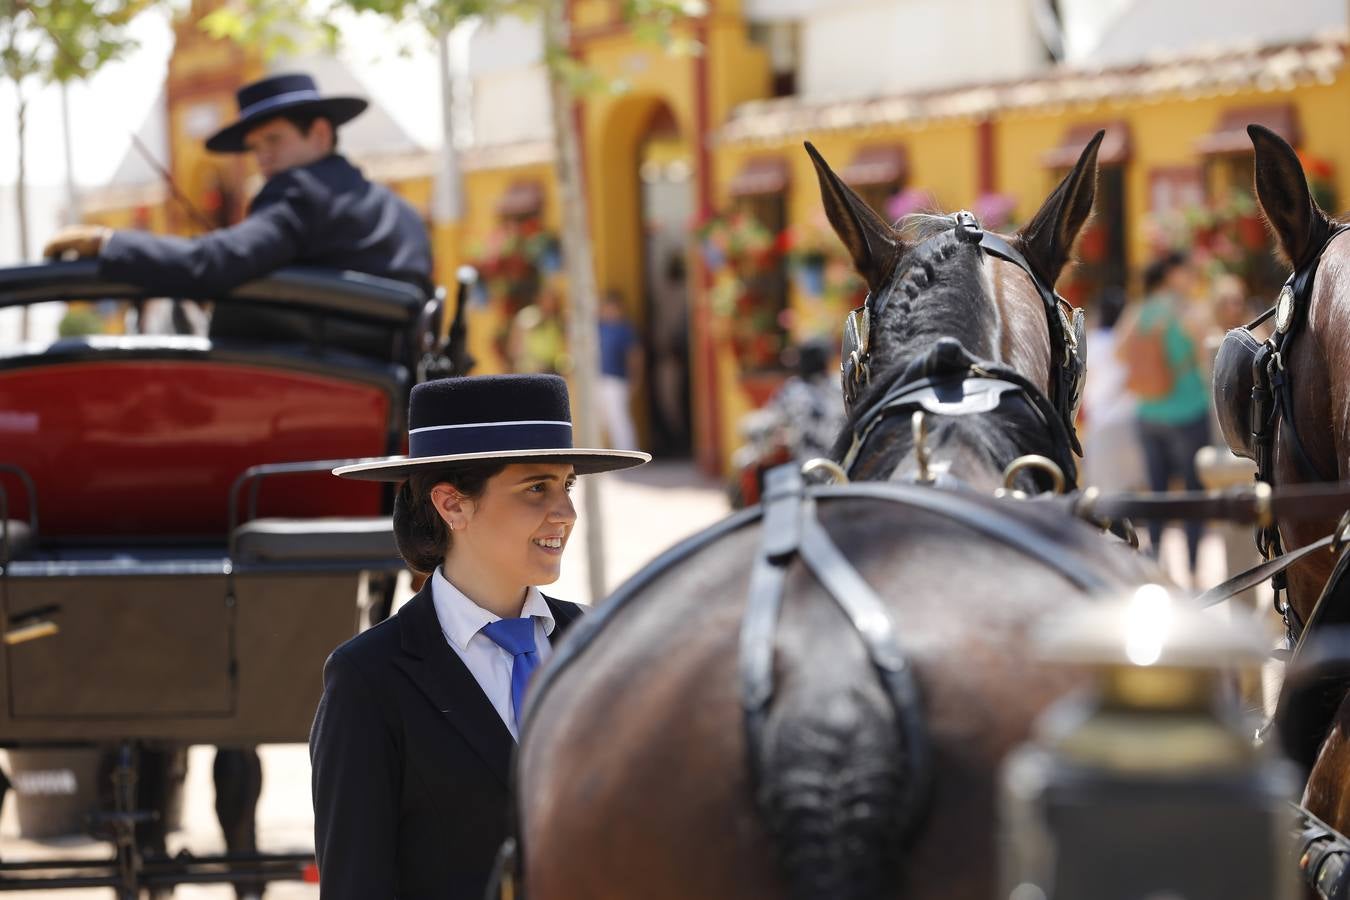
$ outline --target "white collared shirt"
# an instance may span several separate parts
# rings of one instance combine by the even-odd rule
[[[452,584],[438,566],[431,578],[433,603],[443,635],[468,668],[514,738],[518,739],[512,706],[511,679],[514,657],[481,632],[483,627],[501,618],[480,607]],[[534,617],[535,642],[541,665],[551,654],[551,646],[548,636],[556,628],[553,615],[538,587],[530,586],[527,591],[520,617]]]

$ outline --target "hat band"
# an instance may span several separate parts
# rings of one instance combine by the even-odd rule
[[[572,449],[572,424],[564,421],[525,420],[500,422],[431,426],[413,429],[409,433],[409,457],[414,458],[476,453],[527,450]]]
[[[315,89],[305,89],[305,90],[286,92],[264,99],[247,107],[240,109],[238,117],[242,120],[277,106],[289,104],[296,102],[321,99],[321,95]]]

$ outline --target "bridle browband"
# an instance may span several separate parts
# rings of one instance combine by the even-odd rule
[[[910,367],[896,384],[853,423],[853,442],[842,464],[849,475],[867,438],[883,418],[906,411],[921,409],[942,416],[992,411],[991,399],[1000,400],[1009,394],[1022,396],[1048,428],[1056,446],[1055,459],[1071,484],[1076,484],[1074,455],[1083,453],[1076,434],[1075,421],[1085,374],[1084,320],[1082,311],[1074,308],[1037,274],[1023,254],[1003,237],[983,229],[973,214],[963,210],[952,215],[952,231],[959,242],[977,246],[985,254],[1017,266],[1032,280],[1045,309],[1050,339],[1052,375],[1049,398],[1027,378],[1004,366],[972,359],[964,371],[933,373],[930,367]],[[849,312],[845,322],[841,356],[841,380],[846,405],[850,410],[871,380],[872,333],[886,306],[887,294],[875,300],[869,292],[862,306]],[[953,386],[960,386],[961,403],[933,399],[932,391],[946,386],[949,396]],[[974,380],[983,381],[973,393],[963,386]],[[926,239],[919,247],[946,234],[945,230]]]

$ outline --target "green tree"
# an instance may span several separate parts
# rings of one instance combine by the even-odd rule
[[[126,54],[136,46],[127,29],[133,18],[150,4],[152,0],[0,0],[0,75],[13,84],[17,99],[18,168],[16,197],[21,255],[26,259],[29,255],[26,192],[26,157],[25,134],[28,97],[26,91],[31,84],[67,83],[89,77],[105,64]]]
[[[392,22],[418,22],[442,48],[442,91],[447,90],[446,37],[458,25],[475,20],[489,21],[509,15],[540,19],[543,28],[545,61],[549,74],[556,176],[560,191],[563,218],[562,243],[570,296],[569,341],[574,364],[573,379],[577,442],[580,446],[599,447],[600,429],[595,397],[599,380],[597,290],[592,254],[589,210],[584,193],[579,138],[572,110],[579,97],[598,90],[623,90],[623,85],[604,80],[572,54],[566,0],[316,0],[307,6],[288,0],[238,0],[206,17],[202,25],[215,36],[228,36],[269,53],[291,52],[316,38],[331,45],[341,38],[332,24],[332,12],[339,9],[379,15]],[[697,53],[701,48],[680,33],[680,21],[707,13],[703,0],[621,0],[622,16],[638,37],[658,43],[673,52]],[[592,599],[597,601],[605,595],[605,562],[603,552],[603,525],[597,480],[589,479],[581,497],[588,531],[588,568]],[[458,173],[453,163],[453,147],[447,124],[443,147],[453,196],[458,198]]]

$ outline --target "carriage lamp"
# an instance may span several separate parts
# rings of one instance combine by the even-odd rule
[[[1292,816],[1287,802],[1299,794],[1293,765],[1254,743],[1238,703],[1234,675],[1262,663],[1267,655],[1260,628],[1206,612],[1162,585],[1153,584],[1058,616],[1037,632],[1036,650],[1046,665],[1072,667],[1092,675],[1089,685],[1053,704],[1038,721],[1033,738],[1010,754],[1004,765],[1001,803],[1002,897],[1011,900],[1280,900],[1296,896],[1291,844]]]

